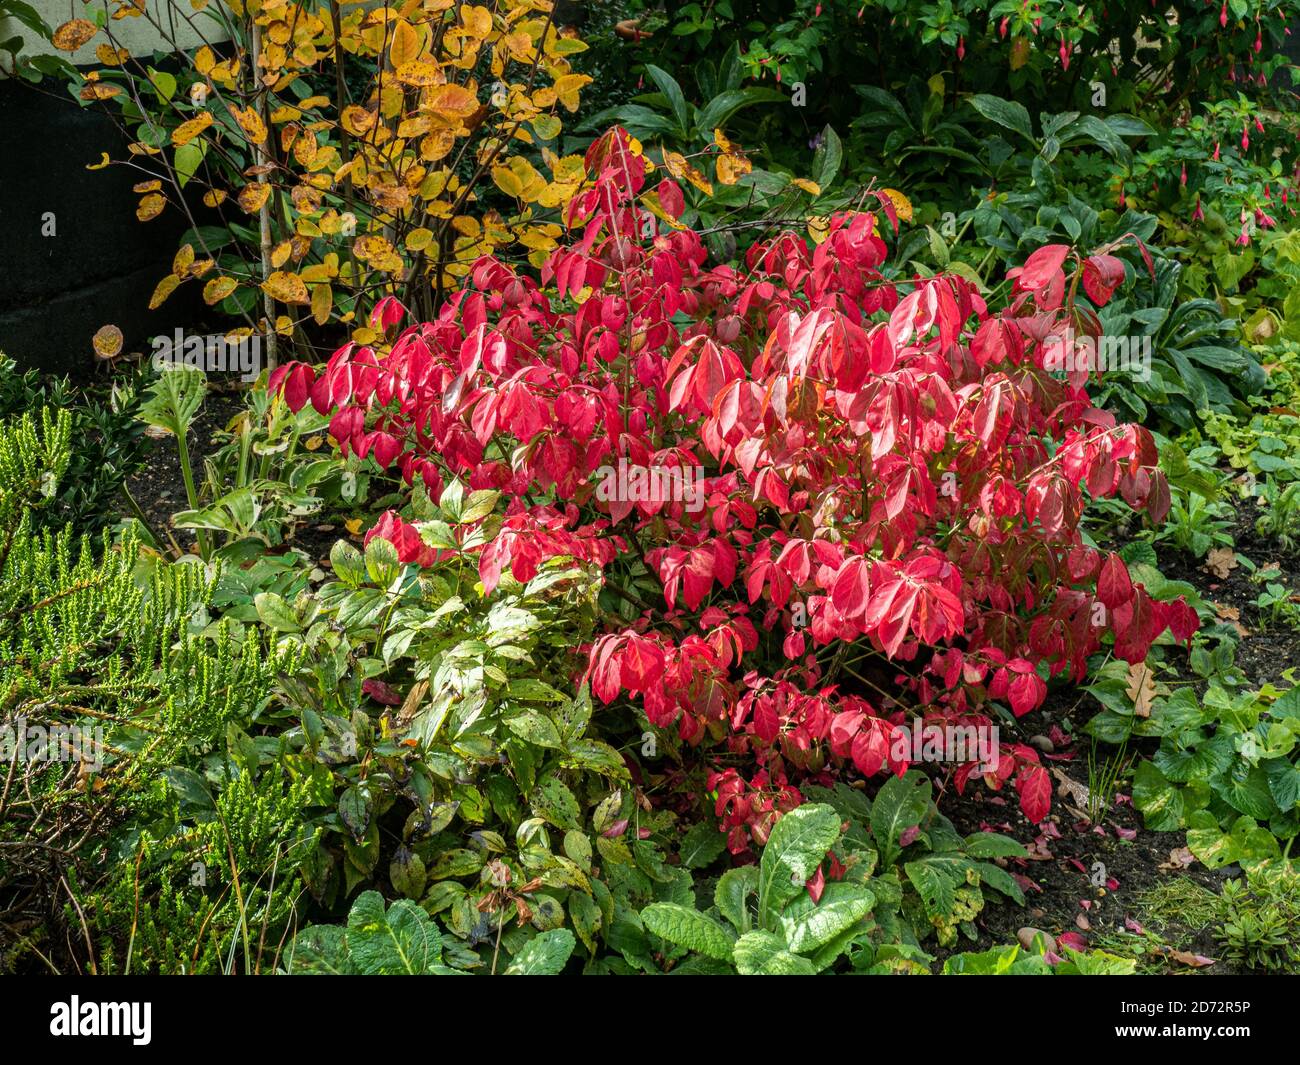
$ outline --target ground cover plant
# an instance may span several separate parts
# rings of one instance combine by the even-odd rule
[[[1078,4],[549,3],[198,3],[183,21],[223,38],[151,56],[126,52],[115,28],[158,14],[135,3],[50,26],[19,4],[20,22],[66,56],[96,45],[94,66],[24,59],[22,41],[0,44],[25,77],[115,119],[126,137],[83,161],[139,170],[138,221],[180,212],[188,232],[165,255],[153,308],[177,315],[187,285],[204,308],[165,345],[105,322],[86,342],[84,380],[0,368],[0,969],[16,973],[348,975],[1096,975],[1296,972],[1300,608],[1295,136],[1287,4]],[[240,338],[252,365],[213,361]]]

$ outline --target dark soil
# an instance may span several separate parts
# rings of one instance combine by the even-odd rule
[[[996,795],[978,788],[967,792],[960,803],[940,804],[960,832],[997,831],[1019,840],[1032,857],[1005,861],[1007,870],[1022,879],[1026,906],[991,904],[979,915],[977,941],[962,940],[943,955],[1016,942],[1018,930],[1029,927],[1057,936],[1074,931],[1092,945],[1138,956],[1141,971],[1226,973],[1249,972],[1221,959],[1206,967],[1186,965],[1172,951],[1218,959],[1219,949],[1209,930],[1182,926],[1154,927],[1144,912],[1143,895],[1181,875],[1217,893],[1226,879],[1241,875],[1237,866],[1208,871],[1186,852],[1184,832],[1148,832],[1130,802],[1127,781],[1120,781],[1115,802],[1097,827],[1066,809],[1074,803],[1067,787],[1053,774],[1058,786],[1051,815],[1036,827],[1020,812],[1014,794]],[[1159,566],[1165,577],[1191,583],[1226,623],[1240,625],[1236,661],[1252,687],[1271,682],[1286,686],[1283,671],[1300,664],[1300,632],[1282,626],[1267,627],[1255,603],[1263,587],[1245,566],[1237,565],[1221,578],[1202,563],[1161,546]],[[1255,532],[1255,509],[1244,503],[1231,532],[1235,553],[1249,559],[1258,570],[1279,569],[1269,580],[1300,590],[1300,558],[1285,556]],[[1053,690],[1044,707],[1021,720],[1026,735],[1044,734],[1071,721],[1077,730],[1099,707],[1081,687]],[[1046,755],[1044,761],[1075,784],[1087,789],[1089,741],[1081,738]],[[1138,741],[1129,752],[1148,757],[1156,748],[1154,741]],[[1093,885],[1097,874],[1111,885],[1103,890]],[[1127,919],[1156,937],[1139,936]]]
[[[193,530],[176,528],[172,523],[173,515],[189,507],[174,438],[167,436],[154,440],[149,462],[142,471],[128,480],[128,490],[147,518],[154,534],[166,546],[173,542],[184,551],[195,551],[196,539]],[[196,481],[201,481],[203,458],[213,454],[225,442],[224,431],[230,420],[244,408],[239,390],[217,391],[210,389],[203,405],[191,428],[187,441]],[[343,526],[325,519],[305,522],[294,528],[287,547],[300,549],[317,562],[326,559],[336,540],[349,535]],[[270,550],[279,554],[285,547]]]

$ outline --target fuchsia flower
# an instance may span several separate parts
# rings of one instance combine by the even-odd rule
[[[1204,214],[1199,194],[1198,196],[1194,211],[1192,215],[1192,222],[1199,222],[1204,220]]]
[[[959,61],[964,59],[965,49],[964,36],[959,38],[959,43],[957,51],[957,54]]]
[[[1180,186],[1185,187],[1187,183],[1187,172],[1185,163],[1181,166],[1180,182]]]
[[[1228,9],[1226,0],[1222,7],[1220,15],[1220,23],[1221,27],[1225,27],[1228,20]]]
[[[1220,144],[1216,141],[1214,152],[1212,156],[1213,161],[1219,161],[1220,157]]]
[[[1248,127],[1243,126],[1243,131],[1241,139],[1241,147],[1244,152],[1249,149],[1250,142],[1248,132]]]
[[[1062,36],[1060,45],[1058,52],[1062,63],[1063,69],[1068,71],[1070,60],[1070,49],[1067,45],[1065,38]]]
[[[1239,236],[1235,243],[1239,246],[1249,246],[1251,242],[1248,229],[1248,224],[1243,223],[1241,231]]]

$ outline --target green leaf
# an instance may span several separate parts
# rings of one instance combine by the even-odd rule
[[[794,917],[782,916],[782,923],[788,949],[799,954],[809,954],[825,945],[855,925],[872,910],[876,900],[873,893],[864,887],[849,883],[832,883],[827,886],[821,899],[812,910]]]
[[[990,832],[980,832],[966,836],[964,848],[966,854],[973,858],[1018,857],[1024,857],[1027,853],[1022,844],[1006,836]]]
[[[331,566],[336,576],[347,586],[354,589],[359,588],[367,579],[367,572],[364,560],[360,551],[345,540],[337,540],[330,552]]]
[[[720,961],[731,961],[735,937],[729,929],[709,916],[691,908],[673,903],[654,903],[641,911],[641,919],[646,928],[664,940]]]
[[[522,740],[540,747],[558,749],[564,745],[556,724],[546,714],[530,709],[526,709],[506,719],[505,723],[508,729]]]
[[[759,926],[766,929],[776,926],[779,912],[813,875],[827,853],[839,838],[841,821],[838,814],[829,806],[822,804],[808,804],[786,813],[775,826],[764,849],[760,863],[759,882]]]
[[[812,179],[825,193],[838,174],[842,162],[842,144],[838,135],[830,125],[826,125],[821,132],[821,142],[815,152],[811,168]]]
[[[403,568],[394,545],[384,538],[376,536],[365,547],[364,558],[366,569],[371,581],[380,588],[385,589],[389,588],[401,573]]]
[[[556,929],[540,934],[532,939],[515,956],[506,970],[505,975],[558,975],[563,969],[576,945],[574,934],[567,929]]]
[[[789,952],[780,937],[770,931],[757,930],[747,933],[738,940],[734,948],[735,963],[740,974],[745,975],[815,975],[816,971],[811,961]]]
[[[748,899],[758,891],[759,871],[757,866],[750,865],[729,869],[721,876],[715,889],[714,901],[719,911],[741,935],[749,931],[751,923],[748,908]]]
[[[903,777],[891,776],[881,788],[872,806],[871,821],[872,833],[881,852],[881,866],[891,865],[899,852],[898,840],[906,829],[920,824],[929,810],[930,782],[920,772],[910,771]]]
[[[285,633],[297,633],[303,631],[292,610],[281,596],[273,592],[260,592],[254,598],[254,605],[259,619],[274,631]]]
[[[1016,102],[987,94],[978,94],[971,98],[972,105],[984,117],[1006,128],[1018,133],[1032,143],[1034,139],[1030,114],[1024,106]]]
[[[646,64],[646,71],[667,99],[683,138],[689,137],[691,132],[689,108],[678,82],[667,72],[653,64]]]
[[[533,796],[532,806],[535,812],[559,828],[571,830],[580,828],[581,816],[578,801],[568,787],[557,777],[551,776],[541,782]]]
[[[385,913],[383,897],[377,891],[367,891],[357,898],[349,915],[346,939],[348,952],[358,972],[368,975],[423,975],[443,970],[441,963],[442,938],[425,911],[409,900],[398,900]]]
[[[716,825],[706,821],[695,824],[685,835],[679,852],[682,864],[688,869],[699,869],[708,866],[722,854],[726,845],[726,838]]]

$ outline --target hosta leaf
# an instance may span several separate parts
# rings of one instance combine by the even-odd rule
[[[718,921],[696,910],[673,903],[654,903],[642,910],[641,917],[645,927],[664,940],[720,961],[730,961],[735,940],[733,933]]]

